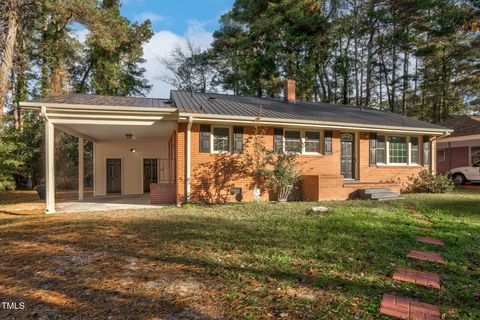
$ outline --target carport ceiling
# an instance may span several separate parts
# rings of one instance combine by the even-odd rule
[[[64,131],[68,133],[70,129],[89,137],[91,137],[99,141],[110,141],[127,140],[126,134],[133,134],[134,139],[138,140],[141,139],[168,138],[178,123],[174,121],[158,121],[152,124],[138,125],[108,124],[110,125],[98,124],[59,124],[55,126],[60,130],[65,129]]]

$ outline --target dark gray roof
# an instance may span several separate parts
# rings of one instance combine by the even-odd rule
[[[460,136],[480,134],[480,116],[462,115],[445,121],[439,124],[455,131],[450,136]]]
[[[105,95],[79,94],[64,94],[66,95],[52,96],[33,100],[30,102],[47,103],[72,104],[85,105],[119,106],[130,107],[160,108],[172,108],[172,104],[164,103],[170,101],[167,99],[150,98],[138,97],[104,96]]]
[[[437,125],[406,117],[398,114],[371,108],[362,108],[355,106],[340,105],[320,103],[314,103],[299,101],[295,103],[291,103],[279,100],[264,99],[260,98],[208,93],[208,94],[186,92],[187,91],[171,91],[171,97],[180,112],[202,114],[255,117],[267,118],[318,121],[341,123],[400,127],[430,129],[439,130],[446,129]]]

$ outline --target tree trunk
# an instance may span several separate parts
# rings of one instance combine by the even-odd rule
[[[408,49],[405,49],[404,54],[403,75],[403,79],[402,100],[402,115],[406,116],[407,114],[407,100],[408,80]]]
[[[370,103],[371,95],[371,90],[372,72],[373,68],[372,66],[373,62],[372,51],[373,44],[373,40],[375,29],[372,27],[370,31],[369,38],[367,46],[367,55],[366,86],[365,105],[368,107]]]
[[[369,23],[369,36],[367,46],[367,56],[366,85],[366,89],[365,106],[369,106],[371,98],[371,87],[372,77],[373,65],[372,67],[373,61],[373,56],[372,52],[373,44],[373,40],[375,33],[375,20],[370,16]],[[372,15],[373,15],[375,7],[374,1],[371,0],[369,7],[369,15]]]
[[[8,28],[6,37],[4,47],[1,58],[0,75],[0,117],[3,117],[4,113],[4,109],[6,104],[8,91],[8,79],[12,68],[13,60],[13,55],[17,34],[19,20],[20,8],[19,4],[19,0],[8,0],[7,6]]]
[[[412,107],[415,111],[416,107],[417,95],[418,77],[418,59],[416,56],[415,61],[415,73],[414,86],[414,90],[412,102]]]

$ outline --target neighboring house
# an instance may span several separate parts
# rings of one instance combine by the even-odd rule
[[[480,160],[480,116],[476,116],[462,115],[439,124],[443,126],[454,130],[452,134],[438,140],[437,153],[437,164],[438,168],[437,173],[446,174],[452,169],[460,167],[468,167]]]
[[[78,137],[80,142],[86,139],[94,142],[94,196],[114,194],[142,194],[150,191],[153,203],[211,202],[234,201],[240,198],[246,201],[254,200],[255,180],[250,176],[243,175],[240,154],[251,153],[250,139],[260,132],[265,146],[286,152],[301,149],[299,159],[303,173],[301,195],[304,200],[337,199],[348,199],[360,189],[370,187],[387,187],[399,192],[401,182],[425,169],[435,172],[436,139],[452,130],[378,109],[298,101],[295,97],[295,81],[287,81],[283,101],[240,96],[172,91],[169,100],[162,99],[100,96],[77,94],[50,97],[22,103],[23,108],[39,110],[45,119],[46,129],[46,158],[47,212],[55,212],[54,177],[54,128]],[[79,198],[83,199],[83,160],[79,159]],[[261,189],[260,199],[269,200],[269,193]],[[79,154],[83,154],[83,143],[80,143]]]

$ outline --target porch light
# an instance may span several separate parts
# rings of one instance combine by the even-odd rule
[[[135,153],[136,151],[135,147],[134,149],[133,147],[131,150],[130,148],[130,152]]]

